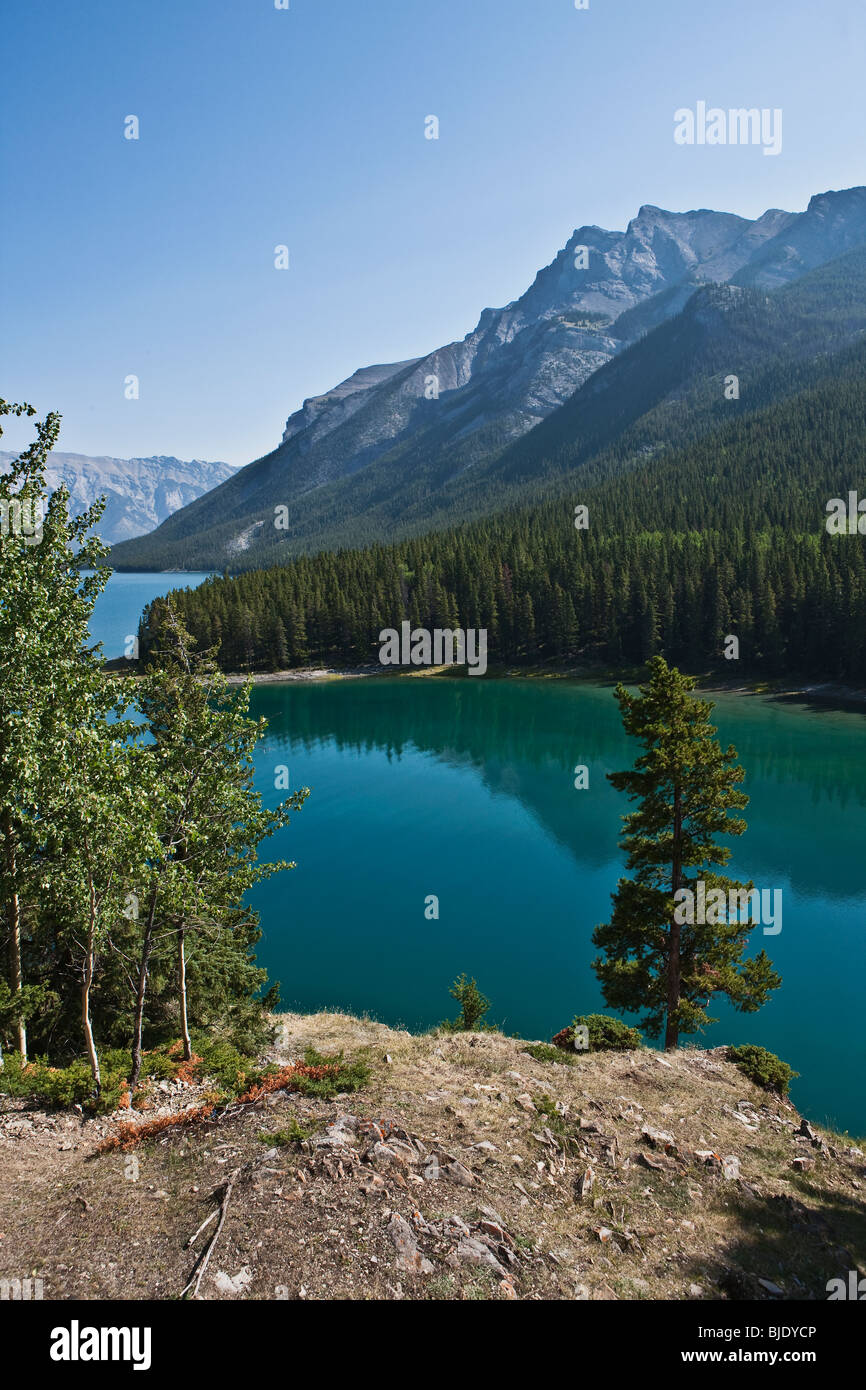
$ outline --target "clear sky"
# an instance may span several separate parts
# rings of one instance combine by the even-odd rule
[[[4,0],[0,264],[2,394],[63,412],[62,450],[121,456],[161,454],[248,462],[277,444],[288,414],[362,365],[415,356],[471,331],[482,308],[515,299],[582,222],[622,229],[643,202],[677,210],[708,206],[754,217],[772,205],[800,211],[814,192],[864,183],[866,7],[862,0],[595,0],[582,12],[569,0],[290,0],[290,10],[276,10],[274,0]],[[672,113],[702,100],[711,106],[783,109],[783,149],[775,158],[752,146],[677,146]],[[289,246],[289,270],[274,269],[274,246]],[[124,380],[134,373],[140,380],[139,400],[125,399]],[[140,118],[140,140],[124,139],[126,116]],[[426,116],[439,116],[440,139],[425,140]],[[11,426],[0,447],[18,447],[24,434]]]

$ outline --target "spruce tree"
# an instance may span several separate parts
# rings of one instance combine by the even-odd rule
[[[689,890],[697,897],[697,881],[704,882],[705,892],[753,889],[716,872],[729,861],[731,850],[717,842],[718,835],[742,835],[747,825],[738,814],[749,801],[740,788],[744,775],[733,746],[722,750],[709,719],[714,705],[690,694],[696,683],[657,655],[649,664],[649,680],[634,696],[621,684],[615,691],[626,732],[640,741],[644,750],[631,770],[607,775],[614,786],[640,805],[624,817],[625,833],[621,842],[632,876],[619,879],[610,922],[597,926],[592,939],[603,954],[593,963],[608,1005],[621,1012],[646,1010],[642,1025],[651,1037],[664,1033],[666,1049],[676,1047],[681,1033],[693,1033],[713,1021],[705,1011],[713,995],[725,995],[740,1012],[755,1012],[781,982],[765,952],[743,959],[752,925],[735,912],[718,921],[681,921],[682,891]]]

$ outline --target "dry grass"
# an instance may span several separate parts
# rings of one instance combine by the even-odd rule
[[[826,1298],[826,1283],[866,1261],[866,1161],[833,1135],[820,1147],[793,1135],[801,1120],[791,1105],[757,1089],[718,1053],[686,1049],[662,1058],[650,1051],[580,1056],[572,1066],[535,1061],[521,1042],[491,1033],[413,1036],[366,1019],[322,1013],[282,1016],[279,1061],[291,1065],[308,1046],[370,1063],[371,1080],[359,1094],[330,1101],[273,1091],[242,1111],[150,1139],[130,1154],[93,1155],[108,1129],[104,1122],[54,1120],[32,1111],[33,1131],[3,1139],[22,1111],[8,1102],[0,1119],[0,1277],[42,1276],[47,1297],[172,1297],[186,1284],[194,1257],[184,1245],[215,1205],[213,1194],[231,1171],[242,1170],[202,1292],[203,1297],[440,1299],[481,1298]],[[292,1129],[292,1120],[312,1137],[269,1152],[260,1134]],[[400,1219],[412,1229],[421,1273],[399,1252],[395,1231]],[[345,1114],[360,1120],[346,1144],[328,1140],[328,1127]],[[696,1150],[738,1159],[739,1177],[694,1157]],[[492,1267],[471,1257],[479,1238],[496,1252]],[[430,1154],[443,1164],[437,1181],[425,1175]],[[791,1167],[798,1154],[811,1162],[804,1172]],[[646,1127],[671,1137],[646,1138]]]

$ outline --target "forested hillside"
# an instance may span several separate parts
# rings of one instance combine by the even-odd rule
[[[683,665],[738,669],[722,655],[724,637],[732,633],[740,639],[739,670],[854,680],[866,677],[866,567],[862,536],[827,534],[827,501],[866,489],[862,442],[866,403],[866,342],[834,358],[831,376],[756,411],[745,412],[685,447],[654,456],[640,468],[608,476],[598,468],[572,473],[570,493],[438,533],[386,545],[299,558],[284,566],[211,581],[177,597],[185,622],[202,645],[219,644],[223,669],[264,670],[314,663],[347,664],[377,660],[379,631],[408,619],[414,626],[487,628],[490,658],[510,663],[594,659],[613,664],[641,661],[658,652]],[[145,616],[142,635],[145,654],[161,621],[159,600]],[[574,506],[589,507],[589,529],[575,530]]]

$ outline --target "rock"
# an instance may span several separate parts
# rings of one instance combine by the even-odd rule
[[[578,1181],[577,1186],[578,1197],[583,1198],[587,1197],[591,1194],[594,1183],[594,1172],[590,1166]]]
[[[724,1178],[729,1181],[739,1179],[740,1173],[740,1162],[738,1157],[734,1155],[727,1155],[722,1161],[722,1169]]]
[[[405,1156],[390,1145],[383,1142],[376,1142],[369,1154],[377,1163],[386,1165],[403,1167],[407,1166]]]
[[[692,1282],[689,1286],[689,1296],[695,1298],[699,1298],[703,1296],[704,1290],[702,1286]]]
[[[503,1279],[507,1279],[507,1271],[486,1243],[470,1236],[462,1238],[456,1248],[456,1257],[460,1260],[485,1266],[499,1274]]]
[[[797,1157],[792,1160],[791,1167],[796,1171],[804,1172],[808,1170],[814,1166],[814,1160],[806,1157]]]
[[[667,1132],[657,1130],[648,1125],[644,1125],[641,1132],[642,1137],[654,1148],[659,1148],[666,1151],[671,1148],[676,1149],[676,1142],[673,1136]]]
[[[780,1297],[784,1296],[783,1290],[776,1284],[771,1281],[761,1278],[759,1278],[757,1283],[773,1296]]]
[[[416,1274],[430,1274],[433,1270],[433,1265],[418,1249],[416,1240],[410,1225],[396,1213],[392,1213],[388,1229],[397,1252],[397,1267],[404,1272]]]
[[[452,1181],[459,1185],[470,1186],[475,1184],[476,1179],[472,1172],[461,1163],[456,1160],[445,1166],[444,1171],[447,1177]]]
[[[652,1170],[663,1171],[668,1171],[671,1166],[670,1161],[665,1162],[660,1158],[651,1157],[640,1150],[636,1156],[636,1160],[640,1165]]]
[[[494,1153],[499,1152],[497,1148],[490,1140],[482,1140],[472,1145],[472,1148],[478,1150],[489,1153]]]
[[[212,1281],[219,1292],[226,1296],[236,1296],[244,1292],[253,1279],[253,1270],[248,1266],[244,1266],[234,1277],[220,1270],[212,1276]]]
[[[536,1108],[531,1097],[526,1093],[516,1096],[515,1103],[527,1112],[536,1113]]]
[[[500,1223],[495,1222],[488,1220],[483,1220],[478,1223],[479,1228],[498,1243],[508,1246],[514,1247],[515,1243],[513,1238]]]

